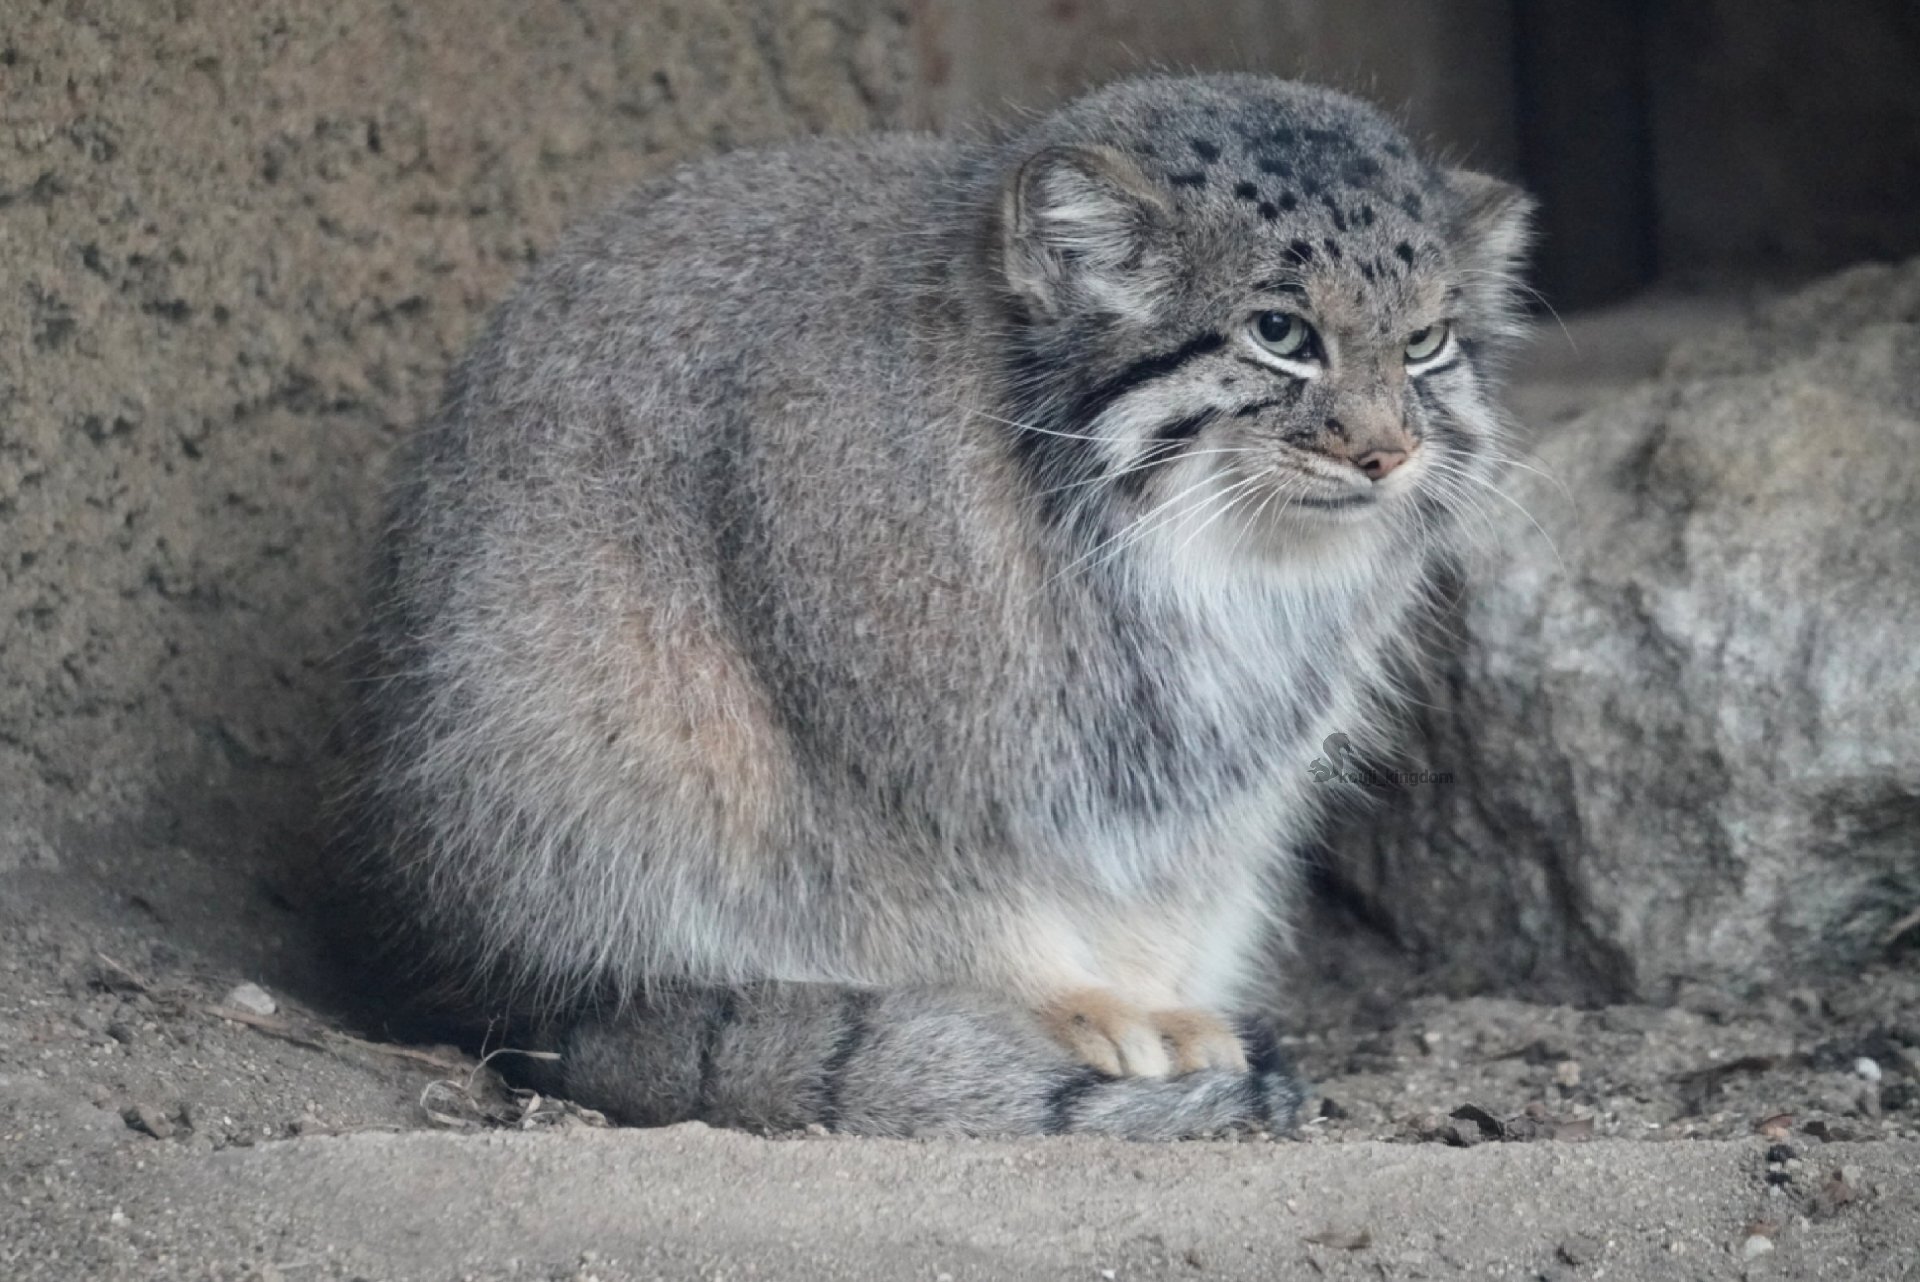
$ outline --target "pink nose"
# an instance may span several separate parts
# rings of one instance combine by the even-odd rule
[[[1371,480],[1378,481],[1384,478],[1404,463],[1409,456],[1406,451],[1391,449],[1375,449],[1364,454],[1354,460],[1355,465]]]

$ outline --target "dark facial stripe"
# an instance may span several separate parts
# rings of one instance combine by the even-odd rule
[[[1224,335],[1212,332],[1194,338],[1173,351],[1139,360],[1084,394],[1076,404],[1073,418],[1083,427],[1089,424],[1123,395],[1144,385],[1173,373],[1192,360],[1220,350],[1226,343]]]
[[[1132,462],[1118,480],[1117,489],[1124,494],[1135,497],[1141,492],[1150,473],[1177,458],[1186,444],[1196,438],[1205,426],[1219,417],[1219,411],[1210,408],[1166,423],[1157,429],[1140,456]]]
[[[1218,416],[1217,411],[1210,408],[1174,421],[1157,429],[1152,439],[1155,444],[1174,444],[1183,443],[1196,437],[1205,425]]]
[[[1449,409],[1436,388],[1423,378],[1410,380],[1415,397],[1425,416],[1416,423],[1410,415],[1409,428],[1415,428],[1417,437],[1428,435],[1452,447],[1463,457],[1472,457],[1480,452],[1481,446],[1478,440],[1455,423]]]
[[[1426,434],[1436,441],[1446,446],[1461,458],[1472,458],[1480,452],[1480,443],[1476,438],[1454,424],[1445,415],[1437,415],[1427,423]]]

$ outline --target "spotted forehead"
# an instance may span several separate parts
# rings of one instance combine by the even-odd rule
[[[1450,259],[1443,237],[1446,192],[1440,172],[1417,157],[1403,137],[1376,117],[1356,113],[1351,120],[1311,122],[1284,108],[1258,104],[1197,114],[1162,129],[1142,149],[1142,168],[1170,194],[1173,205],[1252,252],[1253,283],[1265,291],[1283,290],[1300,296],[1323,326],[1356,336],[1375,334],[1387,339],[1444,315],[1448,301],[1445,268]]]
[[[1278,247],[1282,264],[1305,278],[1335,272],[1374,286],[1409,279],[1445,260],[1442,238],[1445,189],[1440,172],[1417,157],[1403,137],[1371,113],[1313,123],[1281,104],[1253,104],[1204,112],[1168,126],[1140,146],[1142,167],[1169,192],[1176,208],[1205,211],[1256,225],[1259,240]]]

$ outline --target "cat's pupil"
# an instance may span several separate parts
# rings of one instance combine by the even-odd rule
[[[1297,319],[1288,313],[1278,312],[1266,312],[1261,315],[1258,322],[1261,337],[1266,341],[1276,346],[1283,346],[1292,333]]]
[[[1415,348],[1423,347],[1431,337],[1432,331],[1430,327],[1416,332],[1411,337],[1409,345]]]

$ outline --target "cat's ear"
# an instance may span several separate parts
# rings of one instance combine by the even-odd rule
[[[1458,168],[1445,174],[1447,185],[1454,194],[1453,235],[1465,261],[1473,268],[1505,274],[1518,270],[1531,244],[1534,201],[1520,188],[1497,177]]]
[[[1008,288],[1039,315],[1053,317],[1065,311],[1069,295],[1077,292],[1122,311],[1133,311],[1144,298],[1129,307],[1129,275],[1143,263],[1154,229],[1168,212],[1164,199],[1131,161],[1110,148],[1086,146],[1048,146],[1028,158],[1013,174],[1002,197],[1002,265]]]
[[[1451,170],[1444,176],[1453,196],[1451,235],[1463,273],[1460,289],[1466,306],[1487,330],[1510,338],[1519,335],[1524,316],[1520,271],[1533,239],[1534,201],[1517,186],[1492,176],[1465,170]]]

